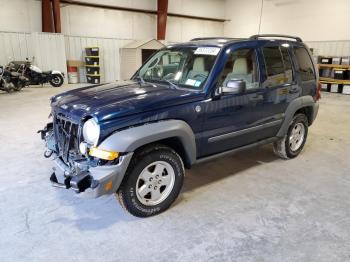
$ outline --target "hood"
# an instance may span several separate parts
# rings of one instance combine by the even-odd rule
[[[52,107],[55,112],[62,112],[69,115],[73,118],[80,119],[86,116],[92,116],[99,122],[106,121],[112,119],[142,112],[156,110],[162,108],[195,101],[204,98],[204,93],[193,91],[194,90],[178,89],[172,88],[165,84],[139,83],[131,80],[129,81],[123,81],[97,86],[90,86],[71,90],[55,96],[51,99]]]

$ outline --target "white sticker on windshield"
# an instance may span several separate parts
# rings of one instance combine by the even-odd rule
[[[194,85],[195,87],[199,87],[201,85],[201,81],[199,81],[197,80]]]
[[[220,48],[216,47],[200,47],[195,50],[194,54],[205,55],[211,55],[216,56],[220,50]]]
[[[196,82],[196,80],[192,79],[187,79],[185,83],[187,85],[194,86]]]

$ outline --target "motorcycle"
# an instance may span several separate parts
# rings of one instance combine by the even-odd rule
[[[10,62],[8,66],[14,71],[21,73],[26,77],[29,79],[31,85],[37,85],[41,84],[50,83],[51,86],[55,87],[59,87],[63,85],[64,81],[64,73],[61,72],[56,70],[44,71],[42,71],[39,67],[35,66],[27,59],[24,63],[20,64],[19,63],[14,61]]]
[[[4,67],[0,66],[0,90],[2,90],[8,92],[8,93],[12,91],[20,91],[21,89],[29,84],[29,79],[17,72],[13,72],[3,68]]]

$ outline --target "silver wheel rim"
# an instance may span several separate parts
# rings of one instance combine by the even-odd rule
[[[301,146],[303,144],[305,132],[305,128],[303,124],[301,123],[297,123],[293,128],[289,137],[289,141],[290,149],[293,151],[297,151]]]
[[[58,84],[62,81],[61,80],[58,76],[55,76],[52,80],[52,81],[54,84]]]
[[[164,161],[157,161],[150,164],[142,170],[140,174],[136,183],[136,195],[139,201],[143,204],[147,206],[153,206],[158,204],[164,201],[168,197],[172,190],[174,186],[175,178],[175,172],[172,166],[168,163]]]

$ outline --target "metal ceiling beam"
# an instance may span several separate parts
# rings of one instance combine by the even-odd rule
[[[89,7],[106,9],[124,11],[140,13],[143,13],[157,15],[159,11],[154,10],[140,9],[124,7],[109,5],[94,3],[80,1],[70,0],[61,0],[61,3],[65,4],[82,6]],[[223,22],[228,21],[230,20],[216,18],[206,17],[187,15],[180,14],[174,13],[168,13],[167,16],[183,18],[192,19],[211,21],[218,22]]]
[[[42,31],[45,32],[53,32],[52,13],[51,1],[49,0],[42,0]]]
[[[168,4],[168,0],[158,0],[157,3],[157,39],[160,40],[165,40],[166,31],[167,21]]]
[[[55,32],[57,33],[61,33],[61,22],[60,5],[60,0],[52,0],[53,12],[54,24]]]

